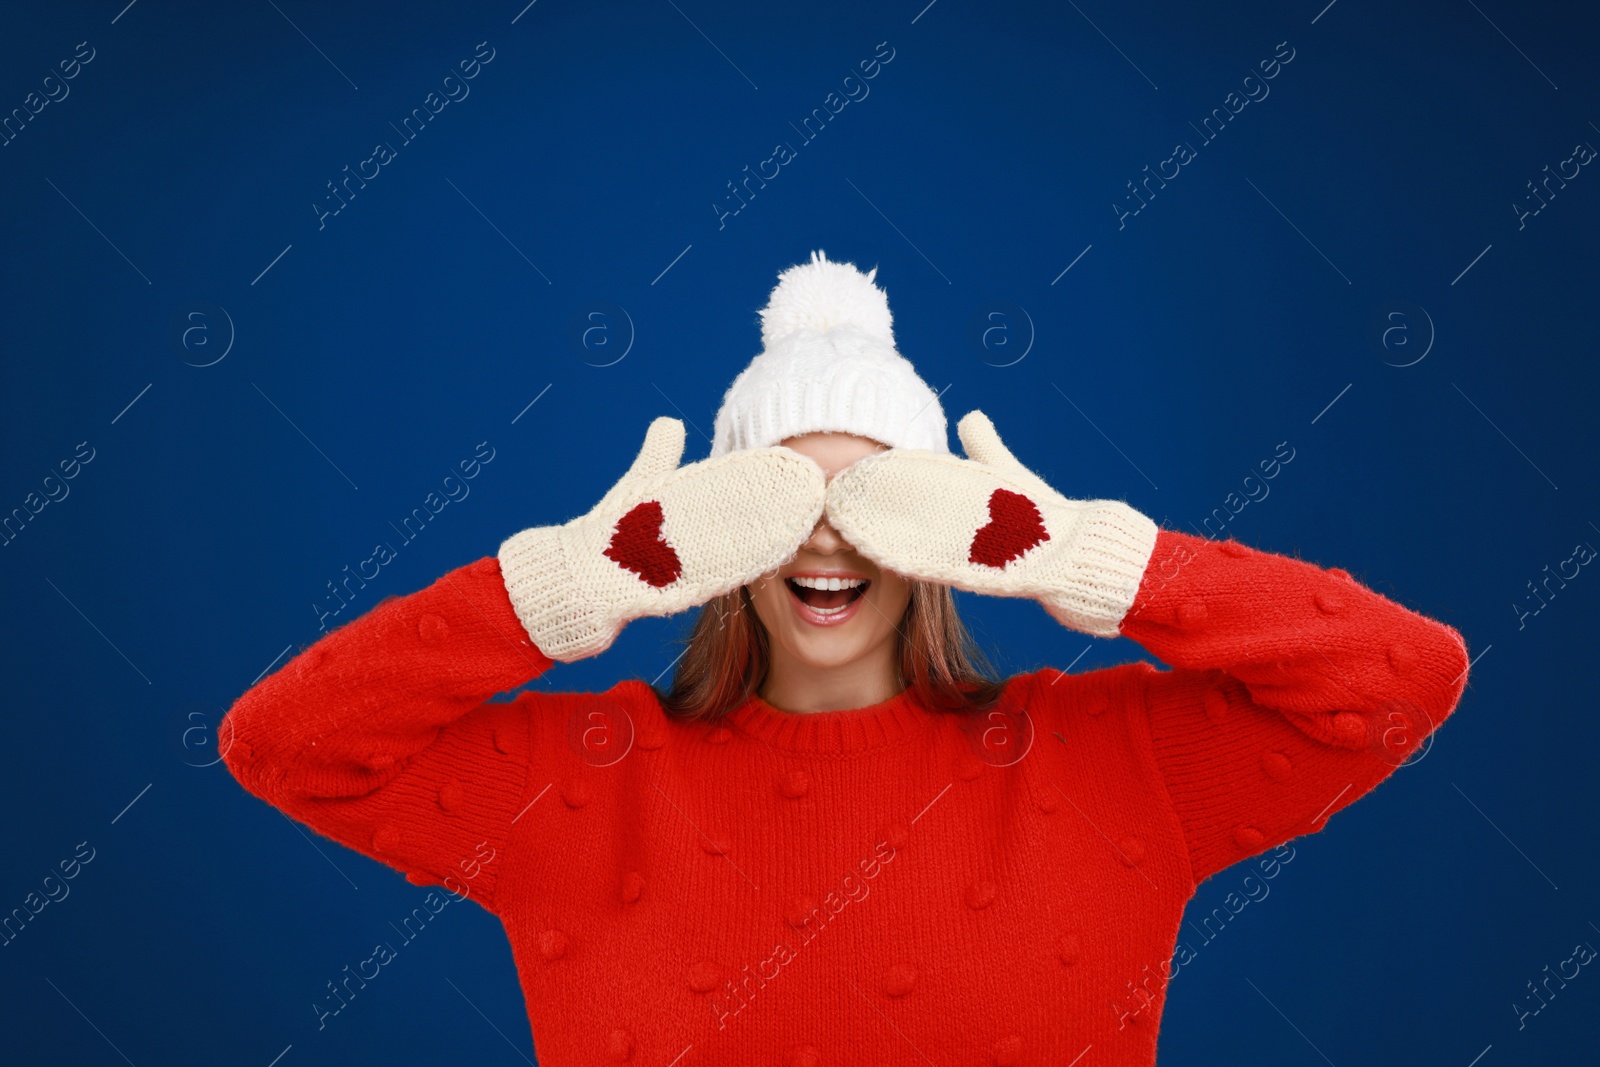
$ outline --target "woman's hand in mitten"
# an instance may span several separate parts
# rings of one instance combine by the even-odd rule
[[[1049,613],[1065,625],[1096,636],[1117,637],[1120,622],[1130,608],[1155,545],[1158,525],[1124,502],[1115,500],[1072,500],[1061,495],[1014,458],[982,411],[970,411],[957,426],[968,459],[933,451],[892,449],[865,457],[832,478],[825,501],[829,522],[847,541],[876,562],[900,574],[983,594],[1037,598]]]
[[[650,424],[642,449],[628,471],[589,513],[563,524],[526,529],[505,540],[498,552],[503,578],[514,609],[538,648],[555,661],[570,662],[604,652],[627,622],[643,616],[666,616],[699,605],[782,566],[812,533],[823,511],[826,475],[811,458],[784,447],[741,450],[679,467],[686,438],[681,420],[660,416]]]

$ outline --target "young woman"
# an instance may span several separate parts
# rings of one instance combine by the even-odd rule
[[[980,411],[960,420],[964,458],[949,453],[939,400],[894,349],[887,302],[869,275],[817,255],[784,273],[762,318],[764,350],[727,391],[710,458],[682,466],[683,424],[657,418],[629,472],[583,517],[514,534],[497,551],[328,634],[242,696],[223,722],[226,764],[246,788],[321,833],[499,916],[514,952],[541,1064],[1153,1064],[1166,979],[1184,962],[1177,939],[1184,906],[1201,880],[1248,858],[1270,878],[1271,850],[1314,830],[1392,773],[1456,707],[1469,659],[1460,634],[1368,589],[1342,570],[1164,529],[1120,500],[1069,500],[1016,460]],[[1141,662],[1075,675],[1047,669],[996,682],[977,666],[950,589],[1036,599],[1054,620],[1091,636],[1132,638],[1173,669]],[[600,693],[508,693],[562,663],[601,653],[629,620],[702,607],[668,692],[631,679]]]

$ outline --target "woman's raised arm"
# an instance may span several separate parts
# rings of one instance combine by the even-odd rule
[[[523,796],[536,755],[529,748],[528,700],[494,704],[487,699],[536,678],[553,663],[530,639],[513,611],[497,558],[486,557],[444,575],[425,589],[390,600],[331,632],[245,692],[227,713],[218,733],[225,764],[246,789],[294,819],[357,851],[401,870],[416,884],[441,884],[491,909],[505,839],[526,800]]]
[[[1407,760],[1456,707],[1466,683],[1469,659],[1460,633],[1371,590],[1340,569],[1325,569],[1291,557],[1163,529],[1121,631],[1174,668],[1166,672],[1143,665],[1143,736],[1182,826],[1196,884],[1231,864],[1300,835],[1321,829],[1331,814],[1360,798]]]
[[[439,884],[492,910],[506,842],[535,790],[550,779],[538,770],[553,757],[531,738],[561,736],[557,731],[531,729],[540,701],[527,692],[511,702],[488,702],[493,695],[522,686],[557,661],[570,662],[605,651],[630,619],[680,612],[745,583],[791,558],[822,514],[825,477],[815,461],[785,448],[751,449],[679,467],[685,434],[678,419],[658,418],[628,472],[589,513],[563,524],[526,529],[505,540],[496,555],[454,570],[421,591],[383,602],[365,615],[329,633],[241,696],[218,728],[226,766],[249,791],[326,836],[407,873],[415,884]]]
[[[1183,831],[1196,883],[1235,861],[1312,830],[1395,770],[1453,710],[1465,686],[1469,662],[1460,633],[1363,587],[1342,570],[1326,570],[1292,558],[1166,530],[1120,500],[1068,500],[1008,452],[986,416],[975,410],[957,425],[969,458],[902,449],[868,456],[834,478],[826,509],[835,528],[876,561],[899,572],[981,593],[1036,598],[1057,621],[1095,636],[1132,638],[1176,669],[1167,672],[1139,663],[1142,701],[1132,723],[1171,799]],[[1043,699],[1059,699],[1065,690],[1046,685]]]

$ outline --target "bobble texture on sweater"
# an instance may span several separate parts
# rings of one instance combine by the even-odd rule
[[[1469,663],[1461,635],[1332,570],[1243,546],[1162,530],[1120,631],[1171,668],[1140,662],[1070,676],[1049,668],[1011,678],[996,714],[979,718],[925,708],[911,692],[852,711],[792,715],[753,697],[716,724],[670,719],[642,680],[624,681],[603,692],[525,693],[497,702],[553,665],[520,624],[495,557],[477,560],[330,633],[241,696],[220,733],[227,767],[248,790],[331,839],[483,906],[501,919],[512,947],[541,1064],[941,1064],[1150,1066],[1183,907],[1200,880],[1323,825],[1395,770],[1457,706]]]

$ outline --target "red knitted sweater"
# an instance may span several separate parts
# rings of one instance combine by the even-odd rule
[[[980,718],[923,707],[910,692],[862,709],[796,715],[753,698],[716,724],[669,719],[646,683],[629,679],[602,693],[521,693],[509,702],[488,699],[523,685],[552,665],[519,626],[494,557],[477,560],[328,634],[240,697],[223,722],[226,765],[247,789],[320,833],[498,915],[512,947],[541,1064],[885,1064],[1150,1065],[1182,911],[1199,880],[1321,826],[1391,773],[1457,705],[1470,663],[1460,634],[1355,582],[1346,571],[1163,529],[1121,631],[1173,669],[1137,662],[1071,676],[1049,669],[1010,678],[1000,712]]]

